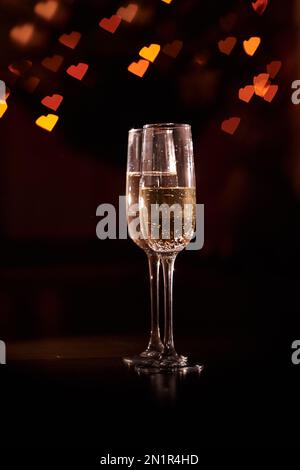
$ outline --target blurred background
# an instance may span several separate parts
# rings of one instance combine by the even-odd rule
[[[174,0],[168,3],[160,0],[131,0],[137,8],[130,21],[122,19],[115,32],[106,31],[99,23],[130,3],[123,0],[64,0],[45,2],[17,0],[0,0],[1,78],[9,88],[8,108],[0,121],[1,152],[0,189],[1,238],[0,275],[0,338],[7,341],[55,337],[137,334],[146,341],[149,329],[148,275],[145,254],[129,240],[97,240],[96,235],[96,207],[103,202],[118,205],[119,195],[125,194],[127,131],[148,122],[189,122],[192,126],[196,165],[198,202],[205,204],[205,245],[201,251],[185,251],[178,256],[175,275],[175,333],[177,338],[194,336],[198,342],[211,338],[211,348],[221,351],[223,344],[249,356],[284,347],[284,357],[290,361],[290,343],[295,339],[298,316],[300,163],[299,108],[291,103],[291,82],[299,78],[300,11],[296,1],[271,0],[261,15],[248,0]],[[278,91],[271,103],[255,95],[248,104],[239,99],[239,89],[252,84],[254,76],[264,73],[271,61],[282,61],[282,67],[272,82],[278,85]],[[159,44],[162,50],[141,78],[128,71],[128,65],[141,59],[138,51],[152,43]],[[39,116],[55,113],[60,118],[51,133],[34,124]],[[90,66],[82,81],[70,76],[65,70],[80,62]],[[40,101],[54,93],[62,95],[63,101],[56,112],[46,108]],[[254,36],[261,37],[261,43],[253,57],[245,53],[242,42]],[[237,129],[232,136],[221,129],[222,121],[235,116],[242,118]],[[74,49],[61,43],[58,38],[74,31],[82,35]],[[238,40],[230,55],[220,52],[218,42],[230,36]]]

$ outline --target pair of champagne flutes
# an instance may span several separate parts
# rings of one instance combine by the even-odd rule
[[[123,358],[126,363],[141,368],[171,369],[184,368],[188,367],[188,358],[178,354],[175,349],[173,335],[173,278],[174,264],[177,254],[185,248],[194,236],[195,231],[196,207],[196,192],[192,137],[190,124],[147,124],[141,129],[133,129],[129,130],[128,145],[127,178],[126,190],[128,230],[131,238],[138,246],[144,250],[148,258],[150,281],[151,315],[151,331],[149,343],[147,349],[139,355]],[[160,338],[159,313],[159,276],[160,266],[162,264],[164,284],[164,307],[165,311],[164,340]]]

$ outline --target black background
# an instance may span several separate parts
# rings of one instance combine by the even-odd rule
[[[97,446],[99,456],[109,449],[166,449],[172,447],[197,451],[202,447],[287,447],[299,444],[295,430],[299,371],[291,363],[291,343],[299,337],[299,173],[298,110],[291,102],[291,82],[298,78],[296,2],[271,1],[263,16],[256,15],[248,1],[174,1],[169,6],[157,0],[137,2],[140,9],[132,24],[122,23],[113,35],[100,29],[97,23],[125,4],[118,1],[63,1],[69,12],[65,23],[51,24],[36,18],[33,13],[34,2],[1,1],[1,74],[13,93],[8,100],[9,108],[0,123],[1,146],[0,197],[1,230],[0,285],[0,338],[8,344],[8,364],[2,372],[6,416],[3,441],[6,446],[38,447]],[[136,341],[136,352],[147,344],[149,306],[146,256],[129,240],[96,240],[96,207],[103,202],[117,204],[119,195],[125,194],[127,130],[149,122],[191,122],[194,142],[198,201],[205,204],[205,247],[200,251],[187,251],[177,257],[175,276],[175,337],[181,352],[190,352],[207,366],[200,380],[190,379],[177,384],[177,400],[172,399],[172,383],[166,386],[167,399],[149,377],[139,377],[123,368],[116,356],[87,361],[75,350],[74,360],[43,361],[43,340],[64,338],[76,350],[76,338],[98,338],[105,346],[113,336],[133,350],[132,341]],[[283,67],[274,81],[280,89],[272,104],[255,97],[248,105],[238,100],[238,89],[250,83],[273,60],[282,60]],[[184,48],[175,60],[161,53],[141,80],[126,70],[143,46],[152,43],[164,44],[179,38]],[[46,36],[44,44],[25,51],[9,42],[8,31],[16,24],[33,20]],[[46,113],[39,100],[55,91],[64,95],[56,128],[48,134],[33,124],[39,115]],[[91,66],[81,84],[64,73],[69,65],[83,61]],[[62,33],[78,30],[83,36],[74,52],[56,42]],[[39,62],[52,54],[62,54],[66,62],[57,74],[44,69]],[[6,66],[24,58],[32,60],[33,68],[17,80]],[[239,42],[229,57],[219,53],[217,42],[228,35],[236,36]],[[242,41],[258,34],[263,41],[252,59],[243,52]],[[220,130],[222,120],[238,115],[242,118],[239,129],[231,137]],[[23,341],[42,352],[40,359],[21,361]],[[24,90],[25,78],[33,74],[42,78],[39,87],[31,94]],[[231,28],[223,27],[227,14],[235,15]],[[205,58],[205,64],[199,64],[199,57]]]

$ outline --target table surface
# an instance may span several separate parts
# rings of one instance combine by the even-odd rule
[[[3,399],[4,406],[1,418],[5,431],[1,441],[3,447],[48,448],[97,448],[101,452],[124,449],[145,452],[170,449],[198,451],[202,447],[292,447],[299,444],[290,423],[296,422],[294,397],[298,396],[299,390],[296,386],[296,373],[287,374],[286,369],[275,363],[259,361],[254,355],[251,359],[251,337],[247,349],[248,355],[237,357],[236,347],[223,338],[184,339],[179,343],[181,352],[191,351],[194,360],[205,363],[202,374],[140,374],[124,365],[121,360],[122,354],[129,354],[141,351],[144,345],[140,338],[107,336],[92,338],[61,338],[45,340],[9,343],[7,349],[7,365],[1,368]]]

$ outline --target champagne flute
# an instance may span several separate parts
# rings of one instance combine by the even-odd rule
[[[187,358],[178,354],[175,349],[173,335],[173,273],[176,256],[185,248],[194,236],[196,213],[196,193],[192,138],[190,125],[184,124],[150,124],[143,127],[142,164],[142,176],[140,180],[140,213],[141,231],[149,248],[160,255],[164,278],[164,297],[165,313],[164,350],[157,361],[153,365],[162,369],[171,369],[187,366]]]
[[[151,330],[150,337],[147,349],[139,355],[123,358],[124,362],[130,365],[150,365],[153,359],[158,358],[164,347],[160,337],[159,318],[159,280],[160,258],[159,254],[151,250],[151,249],[141,235],[140,229],[139,212],[139,186],[141,174],[141,157],[142,129],[130,129],[128,136],[128,152],[127,167],[126,190],[126,206],[128,227],[128,231],[131,238],[146,253],[148,260],[150,283],[151,317]]]

